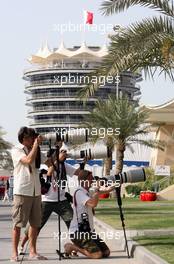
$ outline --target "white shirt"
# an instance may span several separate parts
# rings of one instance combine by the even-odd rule
[[[12,150],[12,157],[14,168],[13,177],[14,175],[14,194],[18,195],[33,196],[37,196],[41,195],[41,189],[39,175],[38,169],[35,168],[35,161],[30,165],[32,169],[32,171],[30,174],[29,165],[21,163],[21,159],[26,156],[27,156],[28,151],[26,147],[21,144],[16,145]]]
[[[93,215],[92,208],[86,205],[86,202],[90,199],[89,192],[85,189],[83,187],[79,187],[76,192],[75,194],[77,206],[75,208],[75,204],[73,202],[73,218],[70,225],[69,233],[76,233],[74,232],[78,231],[78,224],[79,223],[82,221],[81,216],[82,213],[87,213],[90,226],[92,232],[94,230]],[[76,221],[78,217],[78,222]]]
[[[49,202],[57,202],[58,200],[58,190],[57,186],[54,181],[54,178],[56,175],[55,171],[54,173],[54,177],[52,175],[51,185],[49,191],[44,195],[42,195],[42,201]],[[65,162],[65,167],[67,176],[68,176],[72,177],[74,174],[76,170],[76,168],[74,168],[74,167],[70,165]],[[66,199],[65,194],[65,189],[60,188],[60,201],[62,201]]]

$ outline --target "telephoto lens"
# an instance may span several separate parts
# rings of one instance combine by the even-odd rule
[[[44,140],[49,141],[50,141],[55,144],[61,141],[65,143],[74,144],[74,145],[78,144],[82,144],[88,141],[88,133],[87,129],[80,130],[78,129],[74,129],[66,130],[66,128],[64,132],[64,130],[60,132],[52,132],[45,134],[42,135]]]
[[[103,179],[103,182],[104,180],[106,186],[109,186],[113,184],[114,183],[116,183],[116,186],[119,187],[118,184],[120,185],[124,183],[129,183],[142,182],[146,181],[146,174],[144,169],[142,168],[138,169],[136,169],[121,173],[117,174],[118,175],[113,175],[105,177],[99,178],[101,183]]]
[[[145,170],[142,168],[138,169],[131,170],[123,173],[121,173],[119,175],[121,183],[133,183],[146,181],[146,177]]]
[[[82,145],[77,148],[69,150],[68,153],[68,157],[76,159],[82,159],[86,157],[91,160],[94,159],[100,159],[110,157],[111,154],[108,147],[103,143],[104,142],[99,141],[94,144],[91,143],[85,144]]]

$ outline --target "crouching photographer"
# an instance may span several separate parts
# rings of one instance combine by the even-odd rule
[[[86,170],[81,170],[78,177],[79,185],[74,194],[73,207],[73,218],[70,225],[70,238],[73,243],[68,243],[64,245],[65,250],[65,254],[68,255],[72,254],[72,252],[79,252],[84,255],[88,257],[93,259],[97,259],[107,257],[110,255],[110,251],[108,247],[102,239],[94,232],[93,217],[93,209],[97,206],[99,199],[99,194],[101,194],[98,187],[94,190],[92,195],[90,195],[90,189],[92,184],[94,180],[91,172]],[[115,187],[109,187],[105,193],[111,191]]]

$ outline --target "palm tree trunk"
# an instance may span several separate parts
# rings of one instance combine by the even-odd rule
[[[112,170],[112,157],[113,143],[111,146],[111,142],[109,143],[108,141],[108,156],[104,161],[104,176],[109,176],[110,174],[110,170]]]
[[[104,176],[106,176],[110,175],[110,171],[112,168],[112,154],[111,157],[105,159],[104,162]]]
[[[118,142],[116,146],[116,162],[115,173],[118,174],[122,172],[123,166],[124,154],[125,148],[125,144],[122,142]]]

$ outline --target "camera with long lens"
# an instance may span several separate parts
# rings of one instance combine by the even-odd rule
[[[51,142],[53,144],[57,144],[55,143],[61,142],[68,143],[73,145],[74,144],[81,144],[88,141],[88,130],[86,129],[74,129],[66,130],[66,129],[59,132],[52,132],[45,134],[42,135],[44,140],[47,141]]]
[[[104,158],[111,157],[111,152],[110,148],[106,146],[102,140],[97,141],[95,144],[89,143],[87,143],[88,139],[88,130],[86,129],[81,130],[75,129],[71,129],[73,130],[64,130],[66,131],[60,133],[56,132],[52,132],[42,135],[43,139],[48,142],[51,146],[55,145],[59,142],[62,142],[73,145],[78,145],[78,147],[76,148],[71,148],[67,153],[68,158],[77,159],[83,159],[88,156],[88,159],[100,159]],[[49,151],[48,155],[49,157],[54,153],[55,149],[56,148],[52,148],[51,153]]]
[[[83,159],[86,157],[89,159],[100,159],[107,158],[111,157],[111,152],[110,148],[107,147],[102,140],[98,141],[94,144],[90,143],[83,143],[88,141],[88,131],[84,129],[82,134],[78,129],[74,129],[74,130],[65,131],[64,133],[56,133],[54,132],[46,134],[43,136],[45,140],[51,141],[57,143],[55,142],[63,141],[64,143],[77,144],[81,144],[79,147],[68,150],[67,153],[68,158],[79,159]],[[136,169],[121,173],[117,175],[108,176],[107,178],[100,178],[100,180],[103,179],[109,184],[109,182],[122,184],[125,183],[131,183],[142,182],[146,180],[146,176],[145,172],[143,168],[139,168],[141,169]],[[53,152],[54,154],[54,150],[52,150]]]
[[[110,157],[111,155],[110,149],[103,143],[104,142],[99,141],[94,144],[90,143],[83,144],[77,148],[71,149],[67,152],[67,154],[69,158],[78,159],[82,159],[86,157],[91,160],[92,159],[101,159]]]
[[[139,168],[139,169],[130,170],[126,172],[120,173],[119,174],[114,176],[116,181],[118,181],[121,183],[119,184],[128,183],[133,183],[146,181],[146,177],[145,170],[143,168]]]
[[[119,174],[106,177],[101,177],[101,178],[96,176],[94,177],[94,181],[99,181],[100,186],[106,185],[105,186],[107,187],[113,185],[114,183],[116,187],[120,187],[121,184],[126,183],[133,183],[146,181],[146,177],[145,170],[143,168],[139,168],[139,169],[130,170],[126,172],[120,173]]]
[[[78,223],[78,229],[80,233],[90,233],[91,231],[91,230],[88,217],[87,213],[82,213],[81,216],[81,221],[82,222]]]
[[[46,134],[42,134],[43,142],[43,148],[48,151],[47,153],[47,157],[51,157],[55,152],[60,142],[61,144],[64,143],[70,145],[78,145],[88,141],[88,133],[87,129],[80,130],[80,131],[77,129],[66,130],[66,129],[59,132],[51,132]],[[49,146],[49,152],[48,149],[48,144]]]

